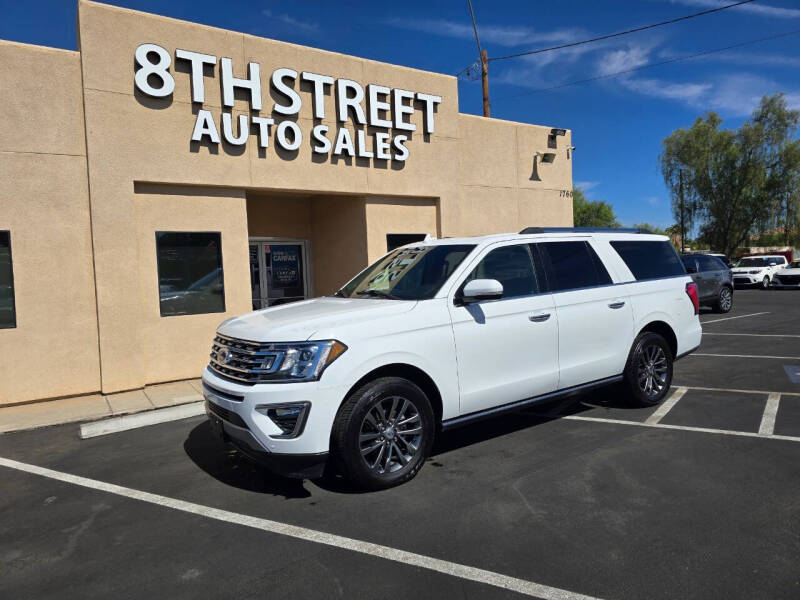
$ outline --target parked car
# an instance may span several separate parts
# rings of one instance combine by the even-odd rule
[[[772,282],[773,287],[778,288],[800,288],[800,260],[795,260],[785,267],[777,271],[774,276]]]
[[[788,264],[785,256],[781,255],[770,255],[768,256],[750,256],[742,257],[732,269],[733,279],[735,285],[753,286],[759,286],[763,289],[768,289],[773,278],[776,272]]]
[[[718,253],[709,252],[705,253],[702,253],[708,256],[714,257],[722,261],[725,266],[729,268],[733,267],[733,263],[729,257],[722,253]]]
[[[693,253],[681,255],[682,260],[687,272],[697,284],[699,297],[701,306],[707,306],[721,313],[726,313],[731,310],[733,303],[733,277],[730,269],[718,258],[714,255],[706,254]]]
[[[666,236],[618,232],[612,233],[553,228],[529,228],[518,234],[424,241],[395,249],[365,269],[332,296],[272,307],[224,321],[212,344],[211,361],[201,376],[212,431],[273,471],[293,477],[318,477],[329,459],[345,477],[363,489],[384,488],[410,480],[420,470],[438,432],[535,403],[619,382],[634,405],[657,405],[671,386],[674,361],[699,347],[701,337],[698,290]]]

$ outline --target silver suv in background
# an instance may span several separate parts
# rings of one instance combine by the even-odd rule
[[[726,313],[731,310],[733,303],[733,291],[734,287],[732,271],[721,259],[714,255],[695,253],[681,255],[682,260],[687,272],[697,285],[701,305],[710,307],[718,312]]]

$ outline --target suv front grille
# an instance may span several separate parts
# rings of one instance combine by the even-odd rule
[[[780,275],[775,277],[775,279],[780,281],[780,283],[790,285],[795,285],[800,284],[800,275]]]
[[[285,352],[281,349],[276,348],[274,344],[256,342],[233,338],[217,334],[213,342],[209,366],[213,371],[226,378],[240,383],[253,384],[270,380],[282,363]]]

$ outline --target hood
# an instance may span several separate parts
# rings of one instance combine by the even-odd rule
[[[231,337],[260,342],[303,341],[310,339],[318,331],[324,328],[328,330],[354,322],[361,324],[371,320],[401,314],[410,310],[416,305],[416,301],[402,301],[389,299],[321,297],[305,301],[290,303],[249,313],[224,321],[218,328],[219,333]]]
[[[800,267],[786,267],[781,269],[776,273],[778,274],[793,275],[800,275]]]
[[[768,269],[770,267],[764,266],[753,266],[749,267],[734,267],[730,269],[734,273],[745,273],[749,271],[759,271]]]

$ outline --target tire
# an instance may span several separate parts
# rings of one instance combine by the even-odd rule
[[[398,377],[384,377],[369,382],[357,389],[347,397],[340,408],[333,426],[331,437],[331,445],[334,458],[342,475],[358,488],[370,490],[384,489],[404,483],[414,478],[421,468],[431,449],[436,428],[433,410],[424,392],[414,382]]]
[[[733,301],[733,290],[728,286],[723,286],[720,290],[714,306],[716,312],[723,313],[727,313],[732,309]]]
[[[636,406],[653,406],[659,404],[669,390],[672,381],[674,357],[668,343],[661,335],[651,332],[643,332],[635,340],[627,361],[624,373],[625,385],[629,394],[630,403]]]
[[[765,276],[762,281],[761,284],[761,290],[765,290],[769,289],[770,285],[770,280],[769,276]]]

